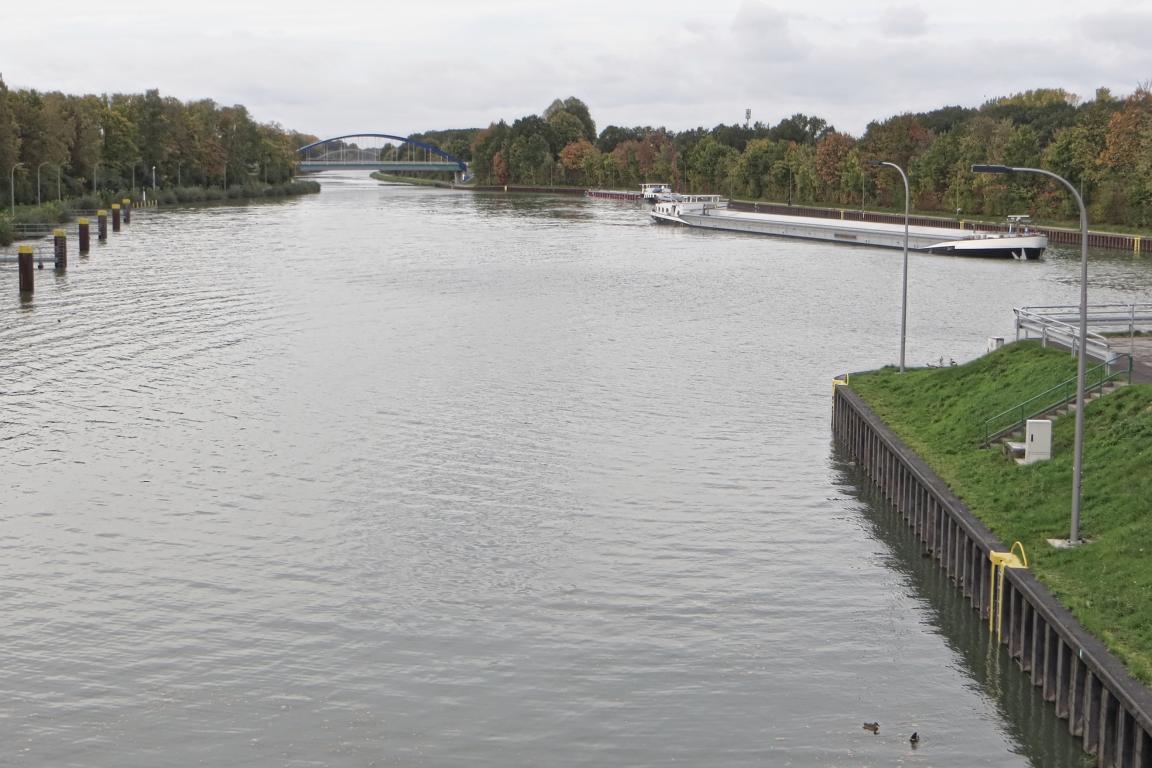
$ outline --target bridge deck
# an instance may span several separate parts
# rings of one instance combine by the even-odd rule
[[[463,170],[458,164],[449,162],[415,161],[377,161],[371,162],[349,161],[345,162],[337,161],[306,161],[298,162],[298,167],[302,172],[336,170],[361,170],[393,172],[397,171],[418,172],[454,172]]]

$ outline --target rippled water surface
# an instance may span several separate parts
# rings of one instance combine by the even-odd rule
[[[830,378],[897,360],[900,253],[655,227],[638,206],[560,197],[502,197],[378,185],[363,178],[332,176],[320,195],[283,203],[139,214],[130,226],[60,276],[38,271],[34,300],[21,302],[12,265],[0,266],[0,453],[5,463],[0,521],[0,766],[490,766],[791,765],[1074,766],[1080,754],[1012,665],[987,648],[977,622],[831,448]],[[910,364],[977,356],[990,335],[1012,336],[1012,306],[1077,301],[1076,257],[1055,252],[1039,264],[911,256],[908,352]],[[1152,276],[1145,262],[1112,255],[1093,262],[1093,302],[1146,295]]]

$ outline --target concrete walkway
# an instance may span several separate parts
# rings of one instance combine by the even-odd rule
[[[1152,337],[1137,337],[1133,339],[1113,337],[1112,350],[1114,354],[1132,354],[1133,360],[1132,384],[1145,384],[1152,383]]]
[[[1145,384],[1152,383],[1152,336],[1147,337],[1136,337],[1132,339],[1121,337],[1112,337],[1111,349],[1114,354],[1132,354],[1133,361],[1132,384]],[[1086,367],[1091,368],[1101,362],[1090,354]],[[1070,347],[1053,340],[1049,340],[1048,345],[1054,347],[1062,347],[1070,351]]]

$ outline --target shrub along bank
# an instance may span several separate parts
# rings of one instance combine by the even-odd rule
[[[126,198],[132,198],[138,206],[142,197],[129,191],[111,191],[103,190],[99,193],[62,201],[55,201],[39,205],[17,206],[14,218],[6,211],[0,214],[0,245],[8,245],[17,237],[17,225],[52,225],[66,223],[75,217],[78,211],[89,211],[105,208]],[[320,183],[310,180],[298,180],[277,184],[256,184],[232,185],[226,190],[221,187],[184,187],[161,189],[153,192],[150,200],[162,206],[274,198],[319,193]]]
[[[908,370],[903,375],[893,368],[852,376],[850,384],[884,421],[946,481],[956,495],[1007,545],[1018,539],[1025,545],[1032,570],[1087,629],[1108,646],[1145,685],[1152,682],[1152,385],[1128,386],[1086,406],[1082,488],[1081,535],[1090,542],[1074,550],[1055,550],[1045,540],[1068,537],[1070,522],[1074,417],[1060,418],[1053,423],[1053,459],[1025,466],[1018,465],[998,448],[982,448],[983,420],[1075,375],[1075,360],[1065,351],[1044,348],[1034,341],[1013,344],[962,366]]]

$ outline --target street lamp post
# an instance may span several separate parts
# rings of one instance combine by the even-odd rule
[[[908,260],[909,236],[910,191],[908,178],[904,170],[897,164],[886,161],[871,160],[869,164],[873,167],[887,166],[893,168],[899,172],[903,182],[905,194],[904,232],[903,253],[902,284],[900,347],[899,370],[902,374],[905,370],[907,299]]]
[[[14,183],[14,178],[16,169],[24,166],[24,162],[17,162],[12,167],[10,173],[10,194],[11,214],[14,219],[15,216],[15,206]]]
[[[152,180],[152,188],[155,193],[156,187],[156,167],[154,164],[151,168]]]
[[[1077,546],[1080,542],[1081,487],[1084,433],[1084,408],[1087,328],[1088,224],[1087,214],[1082,197],[1076,188],[1066,179],[1045,169],[984,164],[973,164],[971,170],[975,173],[995,173],[999,174],[1032,173],[1043,175],[1060,182],[1071,193],[1079,208],[1081,231],[1081,266],[1079,324],[1077,347],[1077,373],[1072,490],[1072,501],[1069,546]]]

